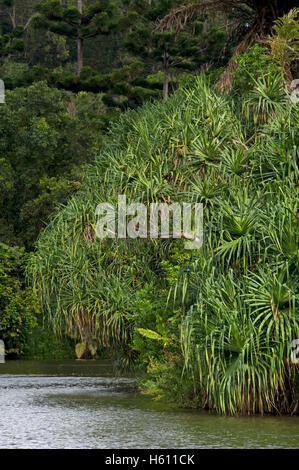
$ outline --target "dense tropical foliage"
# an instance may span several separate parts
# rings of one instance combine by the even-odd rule
[[[12,248],[0,243],[0,309],[1,313],[0,320],[0,337],[5,342],[7,354],[19,355],[23,352],[25,344],[33,329],[37,324],[37,318],[40,312],[37,297],[32,288],[25,285],[24,280],[23,271],[25,263],[24,251],[16,247]]]
[[[238,88],[229,96],[219,96],[202,76],[183,86],[166,104],[158,103],[126,114],[114,127],[108,142],[92,167],[88,170],[82,191],[57,213],[39,239],[38,250],[30,269],[53,327],[66,332],[75,330],[87,344],[92,340],[120,350],[125,359],[138,360],[138,353],[159,373],[157,382],[145,386],[158,390],[166,363],[170,368],[178,361],[183,363],[180,374],[172,376],[168,388],[187,379],[192,386],[188,393],[200,400],[202,406],[228,413],[292,412],[295,402],[295,366],[290,361],[291,341],[298,336],[298,223],[297,219],[298,143],[298,108],[284,91],[281,71],[277,67],[276,74],[253,77],[253,88],[238,97]],[[99,202],[115,202],[118,194],[126,194],[128,199],[146,203],[161,201],[195,201],[204,203],[204,243],[202,249],[185,253],[180,241],[122,240],[97,240],[93,231],[96,223],[95,208]],[[153,340],[159,344],[148,349],[147,344]]]
[[[55,1],[29,2],[22,9],[16,1],[3,2],[1,75],[7,85],[6,102],[0,105],[0,337],[4,339],[12,357],[65,357],[94,358],[105,353],[113,357],[119,369],[134,368],[141,374],[140,388],[143,392],[187,406],[200,407],[226,414],[299,413],[298,366],[293,360],[293,340],[299,337],[298,280],[298,131],[299,119],[297,95],[290,84],[297,77],[299,52],[299,10],[278,1],[273,9],[269,2],[208,1],[179,3],[174,1],[136,2]],[[119,195],[126,195],[127,203],[203,203],[204,233],[202,248],[186,251],[183,239],[148,238],[100,240],[96,235],[97,205],[106,202],[117,205]],[[47,39],[48,49],[39,55],[32,45],[38,34]],[[95,45],[101,43],[105,51],[102,62],[93,61]],[[211,6],[221,7],[213,21]],[[24,282],[25,266],[29,285]]]

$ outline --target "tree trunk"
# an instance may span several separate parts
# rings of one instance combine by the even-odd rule
[[[82,38],[80,29],[81,23],[81,18],[79,21],[78,31],[77,48],[77,72],[79,76],[81,71],[81,70],[83,66],[83,38]],[[78,10],[80,14],[81,15],[82,15],[83,9],[82,0],[77,0],[78,4]]]
[[[77,50],[78,48],[78,66],[77,71],[78,69],[78,75],[80,75],[81,70],[83,66],[83,39],[80,37],[78,37]]]
[[[9,14],[12,24],[14,30],[16,27],[16,9],[15,5],[13,5],[12,10]]]
[[[165,100],[169,99],[168,98],[169,80],[169,59],[170,57],[167,51],[165,51],[162,57],[163,57],[163,70],[164,74],[163,85],[163,95]]]

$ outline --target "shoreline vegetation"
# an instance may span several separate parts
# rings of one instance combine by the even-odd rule
[[[192,84],[175,93],[166,103],[149,104],[139,110],[126,113],[115,127],[108,143],[94,165],[90,167],[82,190],[55,216],[39,238],[38,247],[29,267],[29,275],[33,277],[42,300],[43,309],[52,317],[53,327],[64,331],[77,330],[86,344],[95,341],[119,350],[120,361],[135,360],[127,352],[138,353],[150,362],[150,379],[146,380],[145,388],[155,394],[176,393],[184,399],[224,413],[293,412],[296,405],[294,382],[295,366],[289,362],[292,340],[298,336],[297,284],[298,268],[298,226],[296,213],[297,195],[297,129],[298,109],[285,93],[279,71],[276,75],[257,77],[255,86],[241,99],[221,96],[207,84],[204,76],[195,78]],[[127,194],[128,199],[142,201],[182,199],[190,201],[204,201],[204,245],[190,254],[184,249],[180,240],[155,244],[150,240],[96,240],[92,232],[96,222],[94,210],[98,203],[106,201],[108,191],[110,201],[115,201],[119,192]],[[50,301],[54,291],[58,301],[54,313]],[[147,173],[155,177],[154,184],[146,177]],[[84,296],[83,306],[79,296]],[[46,260],[41,259],[46,252]]]
[[[173,16],[167,16],[158,1],[155,13],[148,11],[135,29],[132,17],[126,27],[107,5],[110,21],[97,33],[109,38],[115,27],[124,35],[125,47],[124,59],[141,57],[148,72],[161,58],[161,46],[173,60],[164,54],[160,71],[133,84],[131,69],[125,68],[130,85],[126,86],[119,66],[108,76],[83,66],[83,37],[80,41],[79,79],[73,70],[68,83],[57,85],[45,70],[26,82],[32,66],[26,65],[25,75],[4,47],[2,70],[15,72],[5,104],[1,105],[0,204],[3,210],[0,222],[0,338],[4,340],[9,358],[38,359],[77,359],[111,358],[119,372],[132,371],[141,376],[138,383],[140,393],[184,407],[199,408],[226,415],[299,415],[299,365],[296,361],[296,341],[299,337],[299,269],[298,187],[299,105],[293,80],[297,78],[299,54],[299,9],[292,10],[266,27],[267,36],[258,37],[243,50],[236,51],[216,66],[202,67],[193,34],[201,35],[211,60],[224,49],[224,35],[219,33],[224,17],[218,18],[212,30],[208,12],[202,20],[197,10],[185,12],[187,28],[179,31],[179,39],[163,29],[172,21],[179,22],[176,2],[170,2]],[[96,237],[97,206],[104,203],[117,204],[118,196],[125,194],[129,203],[199,203],[203,204],[203,246],[186,251],[183,239],[166,238],[100,239]],[[64,34],[61,24],[54,27],[49,5],[59,8],[62,23],[72,14],[73,21],[83,21],[76,8],[66,11],[55,2],[45,1],[32,24],[56,35],[62,51],[77,55],[70,46],[71,30]],[[85,35],[92,34],[91,1],[86,3]],[[255,28],[256,19],[246,8],[246,21],[247,27]],[[152,35],[144,34],[164,15],[164,20]],[[13,37],[5,36],[3,44],[15,44],[16,30]],[[190,54],[189,60],[178,50],[184,43]],[[144,40],[139,49],[133,47],[137,37]],[[177,62],[184,65],[182,73],[175,70]],[[92,54],[86,41],[86,57]],[[74,80],[81,89],[72,89]]]

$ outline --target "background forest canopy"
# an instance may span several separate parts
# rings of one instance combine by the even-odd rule
[[[204,407],[226,413],[299,412],[296,388],[296,368],[288,361],[291,340],[298,337],[298,220],[297,213],[298,181],[298,105],[290,100],[290,83],[299,76],[299,13],[295,1],[211,0],[181,2],[173,0],[0,0],[0,76],[6,87],[5,102],[0,107],[0,333],[10,358],[92,358],[107,354],[114,357],[119,368],[135,367],[148,372],[142,388],[146,393],[170,398],[184,405]],[[94,240],[95,208],[99,202],[115,201],[119,192],[146,204],[159,201],[204,202],[205,212],[205,247],[190,254],[179,240],[135,241]]]

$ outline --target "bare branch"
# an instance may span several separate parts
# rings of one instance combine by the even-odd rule
[[[162,19],[156,27],[155,31],[159,31],[174,30],[177,32],[181,31],[185,26],[188,21],[192,20],[201,16],[206,12],[210,10],[216,12],[221,11],[225,13],[233,9],[242,9],[241,5],[239,0],[208,0],[201,2],[198,0],[198,4],[185,5],[173,10]]]

